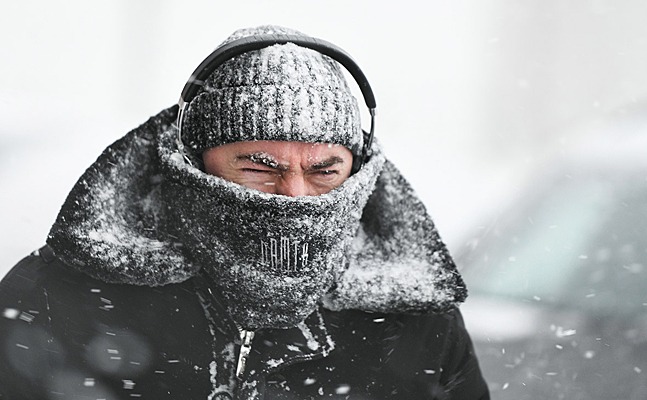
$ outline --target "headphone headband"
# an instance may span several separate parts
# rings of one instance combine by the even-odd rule
[[[184,150],[184,145],[182,141],[182,127],[185,108],[196,96],[208,77],[217,68],[225,62],[241,54],[278,44],[292,43],[302,47],[314,50],[331,58],[341,64],[353,77],[360,88],[371,117],[371,125],[369,133],[365,132],[365,139],[361,157],[357,157],[358,160],[353,162],[353,171],[356,172],[367,159],[370,153],[374,132],[376,101],[373,92],[365,75],[349,54],[337,46],[324,40],[307,36],[276,34],[267,34],[263,35],[253,35],[232,41],[215,49],[209,56],[200,63],[184,86],[178,103],[179,111],[177,123],[178,127],[178,148],[186,160],[191,163]]]
[[[324,40],[315,38],[295,35],[267,34],[265,35],[254,35],[231,41],[215,50],[197,67],[184,87],[181,94],[180,103],[189,102],[195,97],[209,75],[218,67],[226,61],[246,52],[257,50],[277,44],[293,43],[301,47],[312,49],[333,59],[345,67],[353,77],[359,86],[368,109],[376,109],[376,101],[372,90],[365,75],[349,54],[337,46]]]

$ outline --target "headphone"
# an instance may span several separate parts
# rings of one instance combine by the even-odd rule
[[[349,54],[334,44],[321,39],[296,35],[274,34],[267,34],[263,35],[254,35],[235,40],[219,47],[200,63],[184,86],[178,103],[179,109],[177,120],[178,133],[177,138],[178,149],[188,163],[193,165],[186,151],[182,138],[182,129],[185,111],[189,104],[196,96],[210,74],[223,63],[241,54],[278,44],[292,43],[302,47],[314,50],[333,59],[342,65],[354,78],[362,93],[370,114],[371,123],[369,132],[363,131],[364,141],[361,155],[353,155],[353,162],[351,174],[355,174],[370,157],[375,125],[376,100],[367,78]]]

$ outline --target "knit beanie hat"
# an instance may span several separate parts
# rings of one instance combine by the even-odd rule
[[[363,141],[358,104],[353,96],[337,62],[319,52],[287,43],[244,53],[225,62],[208,77],[200,93],[191,102],[186,112],[183,128],[183,142],[196,155],[200,155],[205,149],[233,142],[259,140],[317,142],[338,144],[347,147],[355,155],[361,154]],[[261,26],[236,31],[223,44],[252,35],[273,34],[305,35],[295,30],[274,26]]]

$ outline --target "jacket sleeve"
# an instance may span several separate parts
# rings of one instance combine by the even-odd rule
[[[481,372],[471,339],[467,331],[460,311],[456,309],[448,314],[450,321],[445,339],[444,352],[442,359],[442,366],[441,385],[449,399],[474,400],[490,400],[489,390]]]

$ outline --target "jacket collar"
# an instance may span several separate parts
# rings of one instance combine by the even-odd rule
[[[94,277],[108,282],[155,286],[184,281],[199,274],[200,267],[185,256],[188,249],[165,228],[165,206],[161,200],[160,184],[165,178],[159,161],[158,140],[161,134],[173,129],[177,111],[175,106],[161,112],[107,148],[80,178],[68,196],[46,240],[61,260]],[[360,228],[353,248],[347,256],[348,267],[337,283],[336,288],[324,299],[324,305],[332,310],[354,309],[378,312],[443,312],[465,300],[467,293],[464,283],[424,206],[397,168],[387,160],[377,181],[375,189],[363,211]]]

